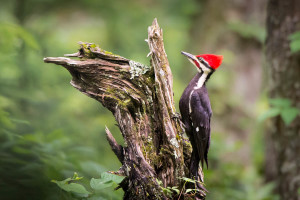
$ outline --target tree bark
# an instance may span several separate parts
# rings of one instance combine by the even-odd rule
[[[90,43],[80,43],[79,53],[64,55],[80,59],[72,59],[64,57],[49,57],[44,59],[45,62],[61,65],[67,69],[72,76],[71,85],[83,93],[100,102],[101,104],[112,112],[117,122],[125,142],[125,146],[123,147],[117,143],[110,131],[106,127],[107,138],[112,149],[122,164],[122,166],[117,173],[126,177],[120,185],[125,192],[124,199],[196,199],[204,199],[205,195],[204,191],[198,188],[196,192],[184,193],[189,184],[185,184],[180,177],[188,177],[189,173],[189,165],[191,154],[191,146],[188,140],[182,137],[183,131],[179,117],[175,109],[173,95],[173,80],[171,71],[167,57],[164,48],[162,31],[155,18],[152,25],[148,29],[148,42],[150,51],[151,61],[151,65],[147,66],[100,49],[98,46]],[[162,191],[165,187],[178,186],[178,189],[182,190],[182,194],[178,194],[172,190],[172,194],[167,194]],[[201,168],[199,173],[203,176]],[[188,186],[194,188],[195,186]]]
[[[290,42],[288,38],[293,33],[300,30],[300,0],[269,0],[267,11],[267,29],[266,52],[266,56],[269,73],[269,98],[286,98],[292,100],[292,105],[300,109],[300,52],[292,54],[289,46]],[[289,125],[285,125],[279,116],[271,119],[271,127],[269,131],[269,136],[267,139],[268,149],[266,157],[266,163],[271,169],[266,169],[267,177],[270,180],[275,180],[278,185],[278,192],[282,199],[291,200],[300,199],[299,195],[297,191],[300,186],[300,118],[298,114],[296,119]]]

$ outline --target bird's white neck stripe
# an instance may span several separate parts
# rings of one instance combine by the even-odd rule
[[[189,96],[189,113],[193,112],[192,111],[191,104],[191,97],[194,91],[193,89]]]
[[[197,89],[201,88],[204,84],[208,75],[208,71],[207,73],[205,70],[199,79],[196,86],[195,85],[194,89]]]

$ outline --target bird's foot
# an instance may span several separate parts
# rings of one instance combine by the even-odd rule
[[[181,117],[180,113],[176,112],[174,113],[173,113],[171,117],[174,119],[175,118],[180,119],[181,121]]]
[[[184,131],[186,127],[185,126],[183,122],[181,121],[182,117],[181,117],[180,113],[176,112],[172,114],[171,118],[175,120],[179,123],[180,127],[182,130],[183,131]]]

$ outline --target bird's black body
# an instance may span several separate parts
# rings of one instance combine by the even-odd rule
[[[182,118],[182,122],[184,123],[186,133],[190,139],[193,149],[190,167],[190,171],[193,176],[198,177],[198,171],[199,163],[201,160],[202,168],[205,161],[208,168],[207,157],[208,151],[210,143],[210,121],[212,113],[210,102],[207,90],[204,83],[202,87],[196,88],[198,81],[202,74],[200,71],[191,81],[184,91],[179,102],[179,106]]]

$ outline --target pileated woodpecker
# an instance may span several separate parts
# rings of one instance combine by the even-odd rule
[[[189,54],[191,53],[181,52],[182,54],[186,56],[191,63],[197,68],[198,72],[195,77],[191,80],[189,84],[184,91],[179,102],[179,106],[182,118],[182,121],[185,126],[185,130],[190,140],[193,149],[191,158],[190,169],[191,174],[194,178],[198,179],[198,174],[199,162],[201,162],[202,168],[205,160],[207,168],[208,166],[208,162],[207,157],[210,144],[210,123],[212,112],[209,98],[205,83],[218,67],[220,66],[223,59],[223,56],[209,54],[195,55]]]

